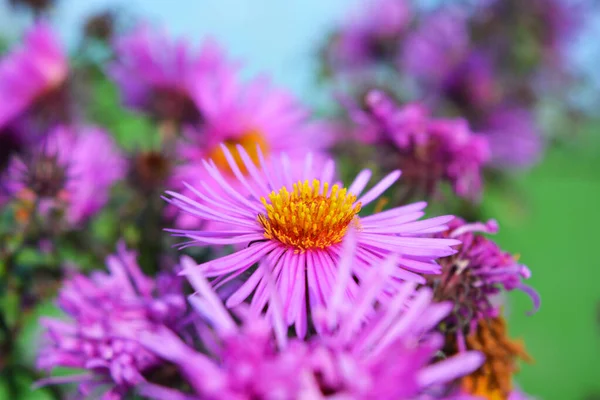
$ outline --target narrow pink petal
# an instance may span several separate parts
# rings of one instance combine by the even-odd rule
[[[374,234],[362,232],[360,236],[360,243],[375,243],[381,245],[390,245],[394,248],[409,249],[413,251],[421,251],[421,253],[416,253],[413,255],[422,255],[426,256],[430,255],[445,256],[454,254],[456,251],[450,247],[462,243],[453,239],[433,238],[405,237],[380,234]]]
[[[275,336],[279,349],[284,349],[287,345],[287,326],[284,319],[283,311],[283,307],[280,300],[280,296],[278,292],[271,272],[277,270],[272,266],[268,266],[266,262],[259,265],[259,270],[262,270],[264,276],[263,280],[267,282],[267,288],[270,294],[269,313]]]
[[[396,321],[384,334],[374,350],[374,354],[379,354],[380,351],[384,351],[387,346],[398,338],[405,334],[414,326],[415,322],[423,313],[431,302],[432,298],[432,294],[430,290],[421,289],[417,293],[407,310],[403,313],[401,318]],[[424,332],[413,332],[416,334],[421,334]]]
[[[260,268],[255,271],[251,275],[234,293],[230,295],[225,304],[228,308],[232,308],[238,305],[248,298],[250,295],[256,288],[260,280],[263,279],[263,269]]]
[[[187,256],[182,256],[180,263],[182,269],[186,272],[188,280],[196,292],[200,295],[213,307],[214,313],[218,316],[221,323],[221,327],[226,330],[236,330],[235,322],[231,318],[225,309],[221,301],[212,288],[210,284],[199,268],[194,260]]]
[[[454,216],[440,216],[410,223],[403,224],[397,227],[397,229],[388,231],[391,233],[395,233],[402,234],[413,232],[420,232],[423,230],[428,229],[439,226],[445,227],[443,226],[454,218]]]
[[[325,164],[322,171],[320,179],[321,183],[331,183],[332,180],[335,172],[335,163],[333,160],[329,159]]]
[[[216,212],[222,212],[233,213],[241,217],[247,218],[255,213],[247,208],[239,206],[232,202],[223,202],[223,194],[218,194],[205,182],[203,181],[199,184],[206,193],[204,193],[185,182],[183,182],[184,186],[202,200],[207,203],[217,208],[216,209],[208,208]]]
[[[242,159],[247,170],[254,181],[265,194],[271,193],[268,186],[268,182],[264,179],[246,151],[240,144],[236,146],[238,153]],[[258,196],[257,199],[261,199]]]
[[[382,320],[379,320],[363,341],[357,344],[356,350],[360,353],[367,351],[376,344],[390,327],[392,323],[401,318],[401,312],[406,306],[407,301],[410,295],[414,293],[416,287],[416,283],[408,282],[403,284],[398,292],[386,306]]]
[[[471,373],[478,369],[486,359],[481,353],[471,351],[463,353],[442,361],[433,364],[424,369],[419,372],[418,381],[422,387],[427,387],[439,383],[449,382]]]
[[[403,215],[392,217],[388,219],[380,219],[376,221],[372,221],[361,219],[361,225],[365,231],[372,232],[389,233],[389,234],[398,232],[395,232],[405,225],[414,221],[416,221],[426,214],[421,211],[416,211],[418,212],[407,213]]]
[[[217,276],[248,268],[261,259],[267,254],[278,246],[276,243],[267,241],[262,243],[257,243],[227,256],[211,261],[199,265],[198,268],[202,268],[206,276]]]
[[[260,198],[260,196],[248,182],[245,177],[241,172],[237,163],[234,159],[231,153],[223,143],[220,144],[227,161],[235,176],[246,189],[252,196],[258,199]]]
[[[282,246],[278,246],[264,258],[262,262],[266,268],[267,268],[272,272],[271,276],[275,283],[279,280],[285,264],[281,260],[283,256],[288,250],[288,249]],[[263,279],[258,285],[251,302],[251,308],[259,313],[263,310],[269,299],[271,293],[268,289],[268,280]]]
[[[368,204],[380,196],[384,192],[393,184],[397,181],[401,174],[402,173],[398,170],[392,172],[385,177],[376,185],[372,188],[360,198],[356,201],[361,203],[363,206]]]
[[[229,195],[231,199],[236,201],[240,204],[253,210],[258,210],[262,208],[262,204],[254,201],[249,200],[243,196],[230,185],[222,175],[218,168],[215,165],[211,160],[212,165],[204,160],[202,162],[206,170],[220,186],[224,191],[225,193]]]
[[[275,168],[275,165],[269,166],[266,161],[261,149],[257,143],[257,152],[260,163],[260,165],[262,172],[266,178],[268,185],[270,189],[269,194],[271,190],[279,190],[283,186],[280,182],[275,179],[276,177],[273,172],[270,168],[271,167]],[[276,164],[273,159],[273,164]]]
[[[310,179],[310,177],[314,176],[313,173],[312,166],[313,168],[313,155],[310,151],[306,156],[304,161],[304,165],[303,174],[300,180],[304,181],[305,180]]]
[[[293,255],[293,251],[289,251],[284,254],[279,262],[283,265],[279,278],[277,281],[278,290],[282,300],[282,307],[286,323],[289,324],[288,317],[290,306],[290,302],[292,294],[292,276],[295,271],[297,260]]]
[[[242,235],[237,236],[228,238],[216,238],[204,237],[193,234],[185,234],[185,236],[199,243],[208,244],[218,244],[220,245],[249,243],[253,241],[257,241],[264,240],[264,236],[260,234],[256,234]]]
[[[427,202],[418,202],[403,206],[397,207],[368,216],[361,218],[361,222],[373,222],[387,219],[404,215],[405,214],[423,210],[427,206]]]
[[[354,229],[349,229],[342,243],[341,256],[337,266],[337,272],[333,292],[328,303],[328,320],[331,324],[330,327],[331,329],[336,322],[335,317],[339,311],[339,306],[341,305],[349,283],[352,277],[352,267],[354,263],[357,244],[356,233]]]
[[[360,290],[357,294],[356,303],[353,304],[351,313],[344,321],[343,325],[340,329],[339,335],[343,343],[348,343],[359,327],[364,318],[374,305],[376,299],[381,292],[389,277],[389,274],[397,262],[395,255],[392,255],[382,262],[378,268],[371,268],[368,275],[364,280],[360,286]]]
[[[282,168],[281,171],[282,173],[285,186],[289,187],[293,187],[292,186],[294,182],[291,173],[291,169],[292,169],[289,157],[285,153],[281,153],[281,156],[280,154]]]
[[[372,174],[371,170],[365,169],[360,172],[352,183],[348,189],[348,193],[351,193],[358,197],[362,192],[366,186],[370,179]]]
[[[307,263],[306,267],[307,273],[308,290],[313,296],[308,300],[311,300],[310,305],[312,309],[317,309],[325,304],[325,298],[323,292],[321,288],[321,283],[317,271],[321,268],[316,257],[314,256],[313,252],[307,252]]]
[[[303,272],[305,268],[305,254],[301,253],[295,254],[289,251],[290,255],[289,275],[290,281],[288,289],[289,293],[289,300],[286,312],[286,317],[287,323],[291,325],[296,318],[296,314],[299,310],[298,303],[300,295],[305,289],[304,285]],[[301,279],[302,286],[299,285]]]

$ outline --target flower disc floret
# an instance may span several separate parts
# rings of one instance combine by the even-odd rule
[[[261,201],[265,207],[266,214],[258,214],[258,221],[265,228],[264,236],[268,239],[274,239],[299,251],[304,251],[308,249],[323,249],[341,242],[352,222],[359,223],[355,216],[360,212],[361,202],[356,203],[356,196],[336,184],[329,189],[329,183],[314,179],[310,185],[308,180],[300,181],[293,184],[293,190],[291,194],[284,185],[276,194],[275,190],[268,196],[268,200],[262,197]]]

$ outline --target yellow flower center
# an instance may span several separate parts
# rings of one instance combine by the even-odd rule
[[[258,147],[265,157],[267,157],[269,151],[268,144],[263,135],[258,130],[251,130],[241,136],[233,139],[228,139],[223,143],[232,155],[242,174],[246,175],[248,172],[236,147],[238,145],[242,146],[249,156],[252,161],[255,165],[259,165]],[[209,153],[209,158],[212,159],[220,171],[233,175],[233,172],[220,145]]]
[[[341,242],[346,233],[351,222],[358,224],[357,214],[361,208],[361,203],[356,203],[356,196],[347,192],[345,188],[340,189],[339,185],[333,185],[329,191],[329,183],[322,183],[318,180],[314,179],[311,186],[307,180],[293,184],[293,191],[289,193],[286,187],[281,188],[278,193],[272,192],[267,199],[261,198],[266,210],[266,215],[258,214],[258,220],[264,229],[265,238],[278,241],[293,248],[300,253],[310,249],[323,249]]]

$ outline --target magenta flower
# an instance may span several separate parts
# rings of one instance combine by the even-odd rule
[[[522,290],[533,299],[535,313],[540,305],[540,298],[536,291],[522,282],[532,276],[530,271],[525,265],[519,264],[515,256],[501,250],[497,244],[480,233],[496,233],[498,228],[496,221],[491,220],[486,223],[477,223],[469,224],[457,217],[451,224],[448,231],[434,235],[434,237],[459,239],[462,243],[458,248],[458,253],[440,260],[443,274],[429,277],[429,285],[435,288],[435,296],[438,301],[451,300],[454,304],[454,309],[446,321],[446,326],[457,334],[461,347],[464,335],[472,332],[480,321],[500,316],[500,308],[496,297],[504,291]]]
[[[29,153],[21,157],[13,157],[0,188],[12,196],[25,199],[40,199],[40,207],[65,210],[69,225],[79,225],[97,213],[108,201],[110,190],[115,181],[123,177],[124,171],[124,160],[111,137],[101,129],[89,126],[78,128],[59,126],[50,131],[43,140]]]
[[[159,119],[179,123],[196,123],[202,121],[202,110],[198,109],[192,100],[194,84],[211,85],[212,80],[235,72],[235,67],[227,63],[218,45],[210,40],[205,42],[200,51],[193,51],[186,41],[170,41],[165,33],[152,31],[148,26],[140,26],[130,34],[117,38],[114,45],[118,58],[110,67],[110,74],[120,87],[123,100],[126,105],[134,109],[147,112]]]
[[[350,69],[372,65],[385,60],[393,59],[398,49],[398,43],[402,35],[408,27],[412,17],[412,13],[409,2],[402,0],[377,0],[366,4],[359,9],[354,10],[342,27],[339,33],[334,36],[326,55],[331,66],[336,69]]]
[[[484,360],[478,352],[466,352],[440,362],[434,361],[443,344],[443,338],[432,330],[451,309],[450,303],[433,304],[430,289],[415,290],[415,284],[405,283],[386,305],[375,306],[379,294],[393,276],[397,264],[393,256],[374,268],[370,268],[363,285],[354,288],[351,269],[356,244],[352,235],[348,235],[343,257],[332,279],[333,290],[329,308],[316,308],[314,314],[320,333],[305,341],[287,337],[285,318],[279,293],[271,283],[267,289],[274,305],[270,314],[270,323],[252,313],[241,313],[241,326],[232,318],[214,292],[206,278],[190,258],[182,258],[182,264],[196,293],[190,299],[193,306],[213,329],[216,338],[208,350],[216,356],[214,361],[190,348],[168,329],[143,334],[140,339],[149,350],[177,365],[195,394],[187,397],[175,391],[154,385],[141,385],[141,393],[155,399],[210,399],[217,398],[246,399],[353,398],[404,399],[427,398],[434,393],[439,399],[449,390],[448,383],[477,369]],[[355,291],[355,301],[348,303],[343,294],[348,291]]]
[[[357,123],[364,127],[370,141],[374,139],[382,145],[388,157],[383,157],[379,160],[385,167],[401,169],[409,183],[406,194],[412,197],[415,193],[422,192],[427,196],[433,196],[437,191],[437,186],[444,181],[450,183],[458,196],[476,199],[480,195],[482,183],[481,175],[483,167],[490,157],[488,144],[485,137],[473,133],[464,119],[433,119],[426,108],[417,104],[402,106],[395,104],[391,98],[379,91],[371,91],[366,97],[367,111],[350,110]]]
[[[179,156],[184,160],[183,164],[174,170],[170,186],[191,197],[193,193],[181,183],[184,181],[194,186],[213,180],[201,164],[202,159],[212,159],[223,175],[224,179],[238,191],[245,192],[245,187],[241,185],[230,167],[221,147],[223,143],[232,154],[242,174],[247,177],[249,173],[236,149],[238,145],[244,149],[254,163],[258,163],[258,150],[267,158],[284,151],[290,157],[292,165],[300,163],[309,150],[315,153],[315,162],[322,162],[324,151],[334,140],[334,132],[327,123],[313,121],[308,109],[302,105],[287,91],[272,87],[266,79],[259,78],[247,83],[240,83],[234,75],[227,78],[216,81],[209,85],[198,83],[195,88],[194,97],[198,109],[202,110],[203,123],[196,127],[187,129],[178,149]],[[176,226],[182,228],[197,228],[199,224],[184,213],[177,213]],[[220,191],[219,185],[213,185],[213,190]]]
[[[399,178],[400,172],[394,171],[361,196],[372,172],[363,170],[347,189],[333,182],[334,163],[330,161],[324,168],[316,170],[310,154],[293,171],[289,158],[284,154],[267,163],[259,150],[258,155],[260,162],[258,167],[252,162],[251,157],[240,145],[236,147],[248,176],[241,173],[235,158],[226,146],[222,146],[222,151],[239,184],[250,194],[246,197],[230,185],[214,161],[202,161],[209,178],[195,187],[187,186],[194,196],[190,197],[171,191],[167,192],[171,204],[201,220],[226,225],[222,230],[169,230],[176,236],[188,237],[190,241],[181,246],[234,245],[242,248],[233,254],[199,265],[205,276],[218,278],[214,283],[221,284],[231,280],[250,269],[257,262],[260,266],[228,300],[226,304],[231,307],[238,305],[253,293],[251,308],[255,311],[263,310],[268,300],[264,268],[269,270],[282,297],[287,324],[296,324],[297,331],[302,337],[307,331],[307,300],[312,308],[324,305],[331,294],[331,280],[340,256],[340,244],[351,226],[360,230],[356,263],[356,279],[360,281],[374,260],[379,260],[391,253],[401,253],[394,276],[398,280],[424,281],[420,273],[439,273],[439,268],[434,262],[435,258],[455,253],[450,246],[459,242],[452,240],[421,237],[430,233],[443,231],[451,215],[418,221],[427,203],[416,203],[369,216],[358,216],[360,209],[377,198]],[[220,187],[218,192],[211,189],[216,185]]]
[[[39,22],[29,31],[25,37],[23,46],[10,53],[1,60],[0,65],[0,110],[0,127],[5,125],[24,113],[41,96],[63,84],[67,76],[68,68],[66,56],[49,26]]]
[[[136,254],[126,249],[124,243],[119,243],[116,254],[107,257],[106,263],[109,273],[96,271],[89,277],[77,273],[65,282],[58,296],[58,305],[70,318],[66,320],[51,318],[42,319],[42,324],[45,328],[44,339],[37,363],[38,368],[49,371],[56,367],[64,367],[86,370],[84,374],[65,377],[52,377],[42,380],[39,384],[78,382],[78,393],[83,397],[92,396],[99,399],[99,392],[104,392],[104,399],[122,399],[133,386],[145,381],[143,374],[163,363],[158,357],[138,344],[137,339],[143,332],[156,329],[160,326],[175,326],[184,313],[186,307],[180,284],[172,278],[159,284],[143,274],[136,261]]]
[[[5,167],[8,160],[13,152],[23,150],[26,144],[32,141],[30,129],[23,130],[23,119],[38,107],[44,98],[49,96],[56,91],[65,83],[68,72],[67,58],[50,27],[43,23],[37,23],[25,36],[23,45],[9,53],[0,60],[0,171]]]

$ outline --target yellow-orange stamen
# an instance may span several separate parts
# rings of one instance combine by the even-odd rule
[[[476,371],[463,379],[462,384],[465,392],[491,400],[503,400],[507,399],[512,389],[512,377],[518,371],[517,360],[522,359],[530,363],[531,359],[526,352],[522,341],[511,340],[507,337],[506,324],[502,316],[493,319],[481,321],[478,326],[477,330],[467,337],[467,349],[481,351],[486,357],[485,363]]]
[[[311,186],[307,180],[293,184],[293,189],[291,193],[284,187],[280,189],[278,193],[272,192],[267,199],[261,198],[266,210],[266,215],[258,214],[258,220],[264,229],[264,236],[268,239],[276,240],[295,249],[300,252],[310,249],[322,249],[341,242],[351,222],[359,223],[356,217],[361,208],[361,203],[356,203],[356,196],[347,192],[346,188],[340,188],[337,184],[332,186],[330,191],[329,183],[322,183],[318,180],[314,179]]]
[[[223,143],[232,155],[242,174],[246,175],[248,172],[236,147],[238,145],[242,146],[247,153],[254,164],[258,166],[259,160],[259,149],[265,157],[268,155],[269,149],[268,144],[263,135],[258,130],[251,130],[241,136],[234,139],[229,139],[223,142]],[[227,173],[233,176],[233,172],[220,145],[209,153],[209,158],[213,160],[219,170]]]

